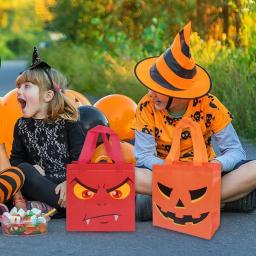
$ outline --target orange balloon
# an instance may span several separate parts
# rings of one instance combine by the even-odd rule
[[[1,119],[0,121],[0,136],[1,140],[0,138],[0,144],[2,142],[2,138],[4,133],[3,130],[2,126],[3,124]],[[3,115],[2,104],[2,97],[0,97],[0,117],[4,116]]]
[[[66,89],[68,90],[65,90],[65,95],[74,103],[77,108],[80,106],[85,105],[91,105],[90,101],[83,95],[80,93],[70,89]]]
[[[122,153],[125,163],[130,163],[135,164],[136,160],[134,154],[134,146],[126,142],[121,141],[120,144]],[[96,149],[93,157],[92,160],[93,163],[96,163],[102,160],[106,160],[108,163],[110,159],[109,155],[108,157],[105,150],[104,144],[100,144]]]
[[[1,105],[0,122],[2,123],[2,127],[3,137],[8,157],[10,156],[11,148],[12,148],[13,136],[13,132],[16,121],[22,116],[22,111],[20,105],[17,100],[17,90],[15,89],[8,93],[2,98]]]
[[[110,127],[116,132],[121,140],[129,140],[134,138],[134,130],[132,130],[132,126],[135,115],[137,105],[133,100],[128,97],[124,95],[116,94],[112,94],[114,95],[109,95],[102,98],[93,105],[104,113],[107,118],[109,122]]]

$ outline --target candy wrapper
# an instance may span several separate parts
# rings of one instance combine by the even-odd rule
[[[25,212],[23,209],[16,210],[18,209],[15,206],[10,212],[6,211],[3,213],[1,217],[2,229],[3,234],[8,235],[21,235],[26,236],[30,235],[45,234],[47,233],[47,224],[50,218],[49,217],[50,214],[45,214],[43,215],[39,209],[35,208],[32,209]]]

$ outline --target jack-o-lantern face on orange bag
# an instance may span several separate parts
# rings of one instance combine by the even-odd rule
[[[176,127],[171,150],[166,159],[165,164],[153,166],[152,193],[153,215],[153,225],[165,228],[209,239],[213,236],[220,224],[220,165],[216,163],[208,163],[208,159],[206,149],[201,131],[199,125],[192,121],[191,119],[183,118]],[[180,151],[180,138],[182,130],[188,127],[190,128],[193,142],[194,158],[194,162],[183,162],[179,161]]]
[[[158,165],[155,174],[153,171],[153,196],[152,200],[153,210],[154,225],[190,234],[209,239],[213,234],[214,219],[216,218],[216,225],[219,226],[220,204],[220,178],[219,172],[212,163],[207,163],[200,166],[194,166],[189,163],[174,163],[167,169],[167,165]]]
[[[108,173],[104,174],[102,173],[95,179],[90,178],[90,174],[89,172],[85,178],[77,177],[71,182],[73,202],[76,206],[76,212],[74,212],[78,225],[83,226],[89,229],[99,227],[98,229],[107,227],[112,228],[119,227],[127,225],[129,221],[127,213],[127,209],[130,200],[135,200],[131,198],[133,190],[132,185],[133,183],[129,177],[120,174],[118,178],[111,179]]]
[[[199,171],[197,180],[195,180],[187,175],[187,176],[183,173],[172,173],[170,170],[170,175],[172,175],[172,182],[168,181],[164,174],[162,178],[158,173],[158,179],[154,185],[157,188],[156,191],[153,203],[157,213],[162,216],[165,221],[175,225],[196,225],[200,223],[206,219],[209,214],[210,208],[209,210],[208,203],[210,198],[211,192],[210,179],[210,175],[208,181],[204,177],[203,182],[200,178],[200,171]]]

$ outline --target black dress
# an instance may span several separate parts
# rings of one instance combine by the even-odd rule
[[[14,137],[10,161],[13,166],[17,166],[25,173],[25,182],[23,186],[22,191],[28,199],[43,201],[53,206],[57,206],[59,196],[55,192],[56,185],[66,180],[66,165],[71,162],[78,159],[80,153],[84,142],[84,133],[79,122],[73,122],[62,119],[59,119],[51,123],[41,119],[25,118],[20,118],[16,123],[14,131]],[[42,176],[34,167],[34,165],[39,165],[45,172],[45,176]]]

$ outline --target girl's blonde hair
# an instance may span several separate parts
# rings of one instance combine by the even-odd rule
[[[63,75],[58,71],[52,68],[46,71],[38,68],[39,69],[26,70],[19,75],[16,80],[16,85],[19,85],[25,82],[30,82],[38,86],[40,93],[50,90],[54,91],[54,95],[52,99],[49,103],[48,111],[46,119],[49,121],[54,121],[59,118],[68,120],[72,121],[76,121],[78,118],[78,113],[75,107],[72,103],[64,93],[67,86],[67,80],[64,75]],[[52,85],[50,80],[46,72],[48,73],[52,81],[53,85]]]

